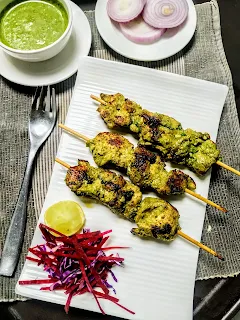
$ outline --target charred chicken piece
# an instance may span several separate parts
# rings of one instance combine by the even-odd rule
[[[141,188],[150,189],[154,190],[157,194],[162,195],[170,195],[183,194],[186,188],[193,190],[196,188],[196,185],[192,178],[183,172],[179,170],[172,170],[168,172],[165,168],[165,164],[158,155],[142,147],[137,147],[134,151],[134,159],[129,165],[127,173],[130,179],[133,183]]]
[[[142,201],[137,215],[135,220],[138,228],[134,228],[130,231],[135,235],[142,237],[151,237],[165,241],[172,241],[176,236],[179,229],[180,231],[179,220],[179,214],[176,208],[175,208],[169,203],[161,199],[148,197]]]
[[[100,133],[94,138],[90,140],[86,143],[93,155],[94,160],[97,165],[101,167],[108,165],[113,165],[118,168],[127,169],[129,164],[132,160],[134,156],[134,145],[127,140],[127,139],[120,135],[115,133],[105,132]]]
[[[169,173],[165,168],[165,163],[161,160],[160,156],[155,153],[150,151],[143,147],[138,147],[134,149],[134,146],[124,137],[115,133],[104,132],[98,134],[95,138],[88,141],[87,145],[92,153],[95,162],[99,167],[104,166],[113,165],[118,169],[124,169],[132,182],[136,185],[143,189],[152,189],[160,195],[183,194],[186,188],[193,190],[196,188],[194,181],[186,174],[179,170],[171,170]]]
[[[131,221],[134,221],[139,205],[142,199],[142,194],[139,188],[131,183],[125,180],[122,176],[110,171],[99,168],[91,167],[88,161],[79,160],[78,165],[69,169],[65,180],[67,185],[76,195],[81,196],[89,197],[97,200],[111,209],[115,213],[120,215]]]
[[[142,194],[138,187],[125,180],[121,175],[118,175],[110,171],[93,167],[87,161],[79,160],[78,165],[70,168],[67,173],[65,181],[68,187],[78,196],[83,196],[98,200],[101,203],[106,206],[112,211],[120,216],[137,223],[137,228],[132,229],[132,233],[141,237],[151,237],[166,241],[174,240],[177,232],[180,228],[178,223],[179,215],[178,211],[166,201],[156,198],[146,198],[142,201]]]
[[[127,99],[119,93],[112,95],[101,94],[101,99],[105,101],[107,105],[101,104],[98,109],[101,116],[109,128],[127,127],[131,132],[139,134],[139,144],[157,150],[163,158],[163,159],[186,166],[199,175],[205,174],[220,157],[220,152],[217,148],[216,144],[210,139],[210,135],[206,133],[197,132],[191,129],[183,129],[180,122],[169,116],[148,111],[143,109],[136,103]]]

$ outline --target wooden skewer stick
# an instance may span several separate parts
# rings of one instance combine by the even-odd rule
[[[227,212],[227,210],[219,205],[208,199],[192,191],[187,188],[186,187],[185,192],[198,199],[224,212]],[[64,130],[81,139],[85,141],[91,140],[89,138],[81,134],[66,126],[62,124],[59,124],[59,128],[60,127]]]
[[[56,157],[55,161],[63,166],[68,169],[69,169],[72,167],[69,165],[65,162],[57,158]]]
[[[104,105],[108,105],[107,104],[105,101],[98,97],[93,95],[90,95],[91,99],[92,99]]]
[[[184,233],[180,230],[177,231],[178,235],[184,238],[188,241],[192,243],[202,249],[216,257],[221,260],[224,260],[224,258],[219,254],[213,250],[206,246],[194,239]],[[56,157],[55,161],[63,166],[68,169],[72,168],[71,167],[70,165],[63,161],[57,158]]]
[[[220,161],[217,161],[216,164],[230,171],[239,176],[240,176],[240,171],[239,171],[235,169]]]
[[[219,254],[213,250],[203,244],[192,238],[186,234],[184,233],[180,230],[178,231],[178,235],[182,237],[190,242],[194,244],[200,248],[213,255],[219,259],[223,261],[224,261],[224,258]]]
[[[211,206],[216,208],[221,211],[226,213],[227,211],[227,209],[219,205],[208,199],[204,197],[199,194],[198,194],[187,188],[186,187],[185,192],[202,201],[210,205]]]
[[[216,164],[230,171],[239,176],[240,176],[240,171],[237,170],[220,161],[218,161],[220,160],[216,161]],[[104,105],[107,105],[107,103],[103,100],[100,98],[93,95],[90,95],[91,98],[96,101]]]
[[[89,140],[91,140],[89,138],[85,136],[70,128],[62,124],[59,124],[59,127],[75,136],[87,142]]]

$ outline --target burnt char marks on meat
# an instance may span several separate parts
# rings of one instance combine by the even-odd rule
[[[142,113],[142,116],[144,120],[144,122],[151,130],[152,135],[152,139],[155,141],[157,141],[161,133],[159,129],[159,128],[161,124],[160,120],[159,120],[156,116],[145,113]]]
[[[88,167],[87,162],[83,161],[80,161],[78,165],[70,168],[67,173],[65,181],[68,186],[72,191],[76,191],[77,189],[81,187],[84,182],[91,183],[92,181],[88,174]]]
[[[124,176],[118,175],[115,173],[107,170],[103,170],[101,169],[104,174],[103,176],[99,175],[100,181],[101,179],[101,184],[103,184],[106,190],[109,191],[114,191],[116,192],[125,186],[126,182],[123,177]]]
[[[138,170],[138,171],[143,172],[146,170],[147,166],[147,161],[146,157],[145,157],[140,154],[135,154],[135,160],[133,164]]]
[[[106,204],[110,207],[113,208],[116,206],[117,200],[118,199],[115,199],[110,201]]]
[[[116,192],[121,189],[121,186],[120,185],[110,181],[106,182],[102,182],[104,185],[106,190],[108,191],[112,191]]]
[[[121,126],[119,127],[125,126],[125,118],[122,116],[116,115],[115,117],[115,121],[116,125]]]
[[[109,139],[109,144],[113,146],[120,147],[123,145],[123,141],[121,136],[119,136],[115,135],[115,136]]]
[[[172,230],[172,228],[170,224],[166,224],[161,228],[157,226],[153,226],[151,229],[152,234],[154,238],[158,238],[158,235],[170,234]]]
[[[72,186],[80,183],[80,184],[84,182],[82,181],[88,180],[88,176],[86,171],[81,170],[80,171],[78,166],[74,166],[76,167],[72,167],[68,170],[66,179],[67,181],[68,186]]]
[[[143,172],[146,170],[148,163],[152,164],[156,162],[156,158],[157,158],[156,154],[148,150],[143,147],[137,147],[135,150],[134,155],[135,153],[135,158],[133,164],[133,165],[138,171]]]
[[[92,140],[95,140],[95,144],[98,143],[98,144],[102,141],[104,140],[105,141],[109,144],[113,146],[119,147],[120,148],[124,143],[126,140],[129,144],[131,143],[127,141],[127,139],[120,135],[120,134],[108,132],[101,132]]]
[[[134,192],[132,191],[125,191],[124,190],[123,195],[126,201],[130,201],[132,198],[134,194]]]
[[[102,119],[103,117],[103,121],[106,117],[107,119],[110,115],[110,112],[105,110],[103,110],[100,112]]]
[[[131,100],[127,99],[125,99],[125,108],[127,112],[131,113],[131,114],[136,112],[136,107],[135,107],[133,102]]]
[[[186,187],[187,177],[182,171],[178,170],[173,170],[172,169],[171,174],[167,182],[167,184],[169,187],[171,191],[171,194],[176,194],[183,193]]]
[[[170,150],[167,156],[167,159],[174,162],[175,163],[180,163],[180,164],[184,161],[185,161],[183,156],[182,155],[178,155],[176,154],[176,150]]]
[[[150,114],[143,113],[142,115],[144,119],[144,121],[151,129],[158,128],[156,127],[160,126],[160,120],[158,119],[154,116],[148,115]]]
[[[135,219],[137,215],[137,210],[132,210],[132,212],[128,215],[128,219],[132,222],[135,222]]]
[[[87,177],[87,176],[86,172],[78,171],[77,169],[79,168],[76,166],[74,167],[72,167],[68,170],[66,178],[66,182],[67,184],[70,188],[78,184],[78,185],[82,183]]]

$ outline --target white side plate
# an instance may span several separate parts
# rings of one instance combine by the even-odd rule
[[[135,316],[128,313],[107,301],[100,301],[107,314],[130,319],[167,320],[171,319],[186,320],[192,320],[192,307],[196,268],[198,257],[198,248],[190,244],[179,237],[171,243],[167,244],[159,241],[143,240],[131,234],[130,230],[134,224],[119,218],[102,205],[94,203],[92,208],[87,207],[82,200],[73,194],[65,184],[64,180],[67,169],[55,164],[49,188],[39,222],[43,222],[44,211],[52,204],[61,200],[71,199],[80,202],[86,214],[86,226],[94,230],[102,230],[113,229],[111,244],[128,246],[132,248],[120,252],[125,259],[125,268],[114,268],[119,281],[115,286],[120,303],[136,312]],[[73,97],[67,116],[66,125],[92,139],[99,132],[108,130],[106,126],[96,111],[97,104],[90,99],[90,94],[99,95],[100,92],[111,93],[121,92],[127,97],[139,103],[147,109],[170,115],[181,121],[184,128],[190,127],[198,130],[210,132],[213,140],[216,139],[220,117],[228,89],[226,86],[169,73],[126,64],[85,57],[80,59],[79,72]],[[180,223],[184,232],[200,241],[205,212],[205,204],[187,195],[171,197],[171,203],[178,208],[181,216]],[[67,134],[63,133],[57,156],[71,165],[77,165],[77,159],[89,160],[94,165],[91,154],[83,142]],[[40,286],[33,285],[25,286],[17,285],[16,290],[18,294],[36,299],[62,304],[66,303],[66,296],[60,292],[49,292],[39,291]],[[46,274],[32,262],[27,261],[21,275],[21,280],[26,279],[46,278]],[[71,306],[94,311],[99,311],[94,300],[89,293],[80,297],[73,298]],[[185,169],[194,178],[197,184],[197,191],[207,198],[210,179],[210,173],[202,179]],[[43,242],[38,227],[34,235],[32,246]],[[138,142],[130,135],[126,135],[134,144]],[[208,259],[217,259],[209,254]],[[221,214],[216,210],[216,214]]]
[[[197,19],[195,7],[192,0],[187,0],[189,7],[189,12],[186,21],[180,26],[169,30],[156,42],[152,44],[137,44],[127,39],[121,32],[118,26],[118,23],[113,22],[108,15],[106,10],[107,0],[98,0],[95,9],[95,17],[98,30],[101,36],[108,46],[118,53],[128,58],[141,61],[155,61],[167,58],[177,53],[185,47],[191,39],[195,31]]]

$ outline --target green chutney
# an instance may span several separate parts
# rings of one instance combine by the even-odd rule
[[[66,11],[62,4],[56,0],[36,1],[18,1],[11,2],[0,14],[0,41],[7,46],[19,50],[34,50],[43,48],[51,44],[61,37],[68,25],[68,16]]]

